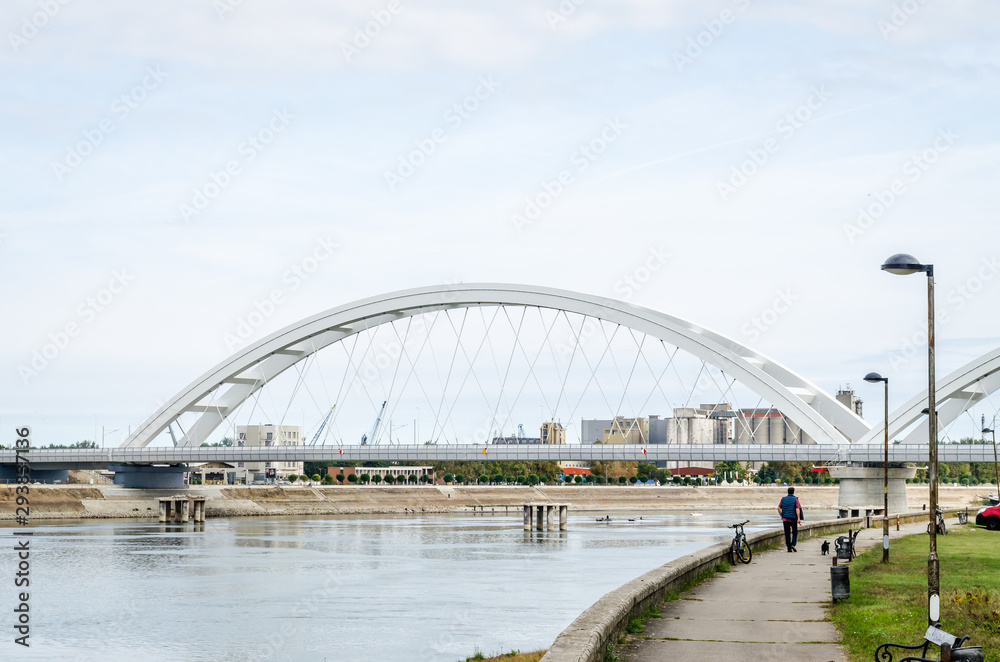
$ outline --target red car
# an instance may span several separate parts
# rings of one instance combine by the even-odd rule
[[[984,526],[988,529],[994,531],[1000,530],[1000,505],[983,508],[978,511],[976,517],[976,524],[980,526]]]

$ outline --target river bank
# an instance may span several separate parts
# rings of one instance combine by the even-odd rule
[[[548,486],[542,487],[512,486],[253,486],[249,487],[195,486],[180,490],[141,490],[110,486],[55,485],[30,487],[30,515],[32,520],[58,519],[157,518],[158,498],[181,493],[206,498],[207,517],[437,513],[458,513],[469,512],[500,513],[534,500],[568,503],[574,512],[615,513],[664,510],[714,511],[719,510],[772,510],[787,488],[781,486],[753,487]],[[838,486],[796,486],[808,519],[809,511],[829,511],[837,509]],[[991,490],[987,487],[939,487],[941,503],[946,508],[978,508],[977,497]],[[15,519],[16,497],[14,486],[0,486],[0,521]],[[906,487],[910,510],[920,510],[927,502],[927,486],[915,485]]]

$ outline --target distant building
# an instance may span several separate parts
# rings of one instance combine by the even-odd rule
[[[541,424],[540,433],[540,443],[544,444],[565,445],[566,441],[566,432],[564,426],[560,423],[553,421],[546,421]]]
[[[863,401],[856,397],[854,390],[850,388],[850,384],[839,389],[836,398],[840,402],[853,411],[860,417],[862,416],[863,405]]]
[[[604,430],[612,427],[613,420],[609,419],[594,419],[590,420],[584,419],[581,422],[581,436],[580,440],[582,444],[592,444],[598,442],[604,443]]]
[[[304,442],[300,426],[279,426],[270,424],[237,426],[237,438],[234,445],[241,447],[302,446]],[[289,474],[302,474],[304,470],[304,462],[238,462],[236,468],[237,479],[247,483],[260,482],[276,479],[284,479]]]
[[[750,408],[738,410],[735,421],[736,431],[735,444],[812,444],[816,442],[796,424],[780,411],[774,408]]]

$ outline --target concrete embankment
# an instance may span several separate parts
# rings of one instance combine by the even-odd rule
[[[553,501],[570,504],[572,512],[621,512],[667,510],[773,510],[778,500],[786,491],[784,487],[677,487],[559,486],[533,487],[507,486],[425,486],[403,487],[367,486],[254,486],[250,487],[196,486],[180,490],[139,490],[103,485],[86,486],[72,485],[44,486],[32,485],[30,496],[31,519],[156,518],[158,511],[158,497],[183,493],[207,498],[207,517],[302,515],[391,514],[412,511],[430,513],[490,512],[502,513],[504,508],[531,501]],[[810,511],[831,511],[837,508],[838,490],[837,486],[799,486],[797,490],[808,516]],[[978,495],[988,492],[986,488],[941,487],[941,502],[947,507],[974,507]],[[14,486],[0,486],[0,521],[15,518],[16,495]],[[927,501],[927,489],[923,486],[908,487],[908,499],[911,510],[920,510]]]

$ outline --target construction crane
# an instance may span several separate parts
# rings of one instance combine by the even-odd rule
[[[387,401],[384,401],[373,426],[370,432],[362,437],[361,441],[361,445],[367,445],[367,441],[374,441],[378,432],[382,418],[384,414],[387,403]]]
[[[309,444],[311,446],[315,446],[332,415],[335,408],[334,404],[321,423],[315,434],[312,438]]]

